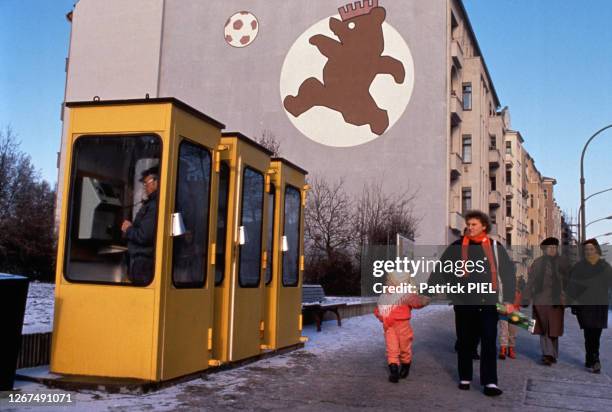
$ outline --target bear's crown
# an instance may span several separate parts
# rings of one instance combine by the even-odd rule
[[[373,8],[378,7],[378,0],[364,0],[360,1],[357,1],[353,3],[350,3],[338,9],[342,22],[358,16],[368,14]]]

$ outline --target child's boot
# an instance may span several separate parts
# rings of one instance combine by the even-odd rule
[[[508,350],[508,357],[512,359],[515,359],[516,357],[516,355],[514,347],[509,347]]]
[[[506,357],[507,351],[507,347],[505,346],[501,346],[499,354],[499,359],[505,359]]]
[[[410,370],[411,363],[401,363],[401,365],[399,373],[399,377],[403,379],[408,377]]]
[[[389,364],[389,381],[393,383],[398,383],[399,379],[399,368],[397,364]]]

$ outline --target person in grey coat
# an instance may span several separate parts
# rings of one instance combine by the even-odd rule
[[[133,221],[125,220],[122,224],[121,229],[128,242],[128,277],[131,282],[136,285],[141,286],[149,284],[153,278],[155,242],[156,222],[158,203],[158,196],[159,174],[157,167],[153,167],[144,171],[140,180],[144,186],[144,189],[147,196]]]
[[[558,338],[563,335],[564,329],[565,296],[564,292],[569,272],[569,265],[564,257],[558,255],[559,239],[550,237],[541,242],[541,247],[544,254],[536,259],[529,268],[528,282],[523,292],[522,301],[523,306],[533,302],[533,318],[537,321],[533,333],[540,336],[540,343],[542,354],[542,364],[549,366],[556,362],[558,357]]]
[[[612,268],[602,257],[602,250],[596,239],[589,239],[582,243],[584,258],[573,266],[571,271],[566,293],[572,304],[572,313],[576,315],[579,324],[584,333],[586,358],[584,366],[588,368],[594,373],[601,373],[601,364],[599,356],[600,340],[603,329],[607,328],[608,320],[608,292],[612,285]]]

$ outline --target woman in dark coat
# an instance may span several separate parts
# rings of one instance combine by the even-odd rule
[[[612,267],[601,257],[602,251],[596,239],[589,239],[583,243],[584,258],[573,266],[568,284],[567,295],[572,301],[572,313],[576,315],[580,326],[584,333],[586,357],[585,366],[595,373],[600,373],[601,367],[599,356],[600,338],[602,333],[602,329],[607,328],[608,320],[608,291],[612,284]]]
[[[540,342],[542,354],[542,364],[549,366],[557,361],[558,355],[558,338],[563,335],[564,327],[564,311],[565,297],[563,293],[568,276],[569,268],[565,259],[558,255],[559,240],[553,237],[548,237],[540,245],[544,254],[536,259],[530,267],[527,285],[523,293],[523,304],[533,303],[533,317],[537,322],[533,333],[540,335]]]

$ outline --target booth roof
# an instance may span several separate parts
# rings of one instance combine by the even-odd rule
[[[222,123],[203,113],[178,99],[171,97],[162,97],[160,98],[126,99],[122,100],[100,100],[82,101],[66,102],[65,104],[67,108],[77,107],[98,106],[121,105],[149,104],[162,103],[170,103],[200,119],[211,124],[220,129],[225,129],[226,126]]]

